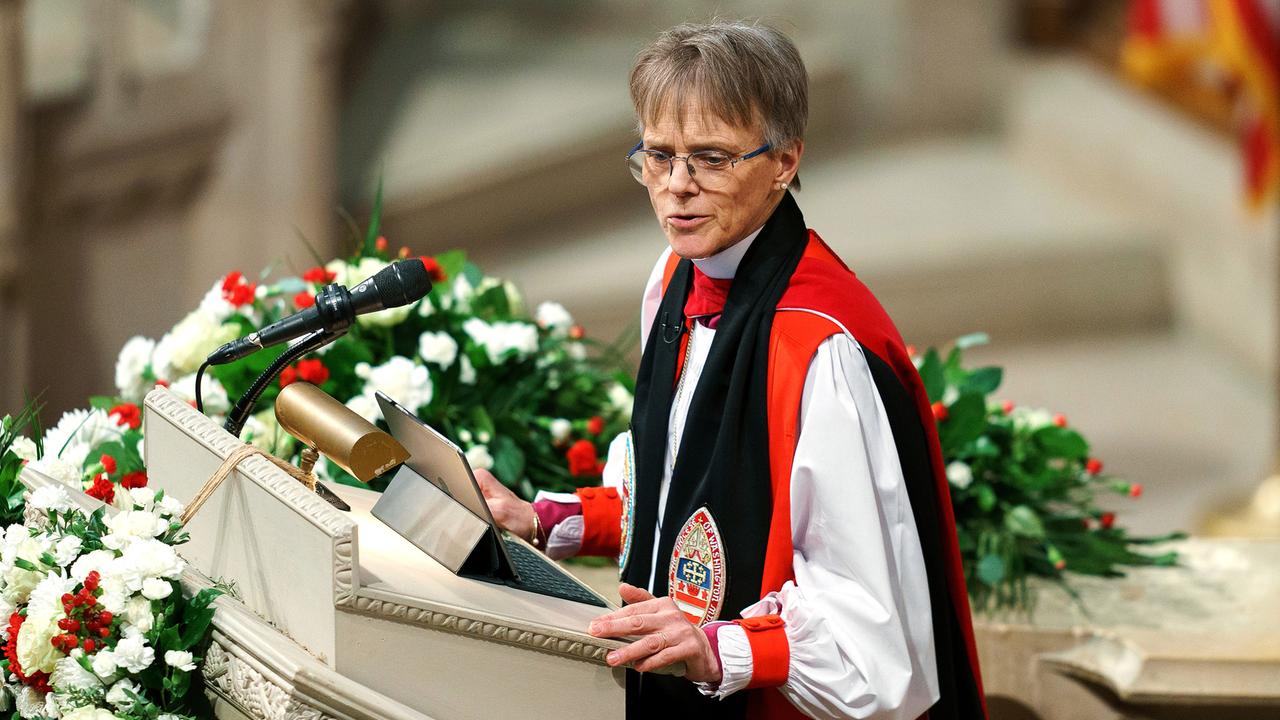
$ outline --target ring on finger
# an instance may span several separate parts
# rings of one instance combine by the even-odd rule
[[[660,647],[658,649],[658,653],[670,646],[669,640],[665,632],[660,632],[658,635],[660,639],[661,643]]]

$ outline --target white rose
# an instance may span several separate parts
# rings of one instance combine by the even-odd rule
[[[153,373],[159,378],[171,381],[196,371],[207,355],[219,346],[239,336],[239,326],[232,323],[224,323],[213,314],[197,309],[189,314],[158,342],[152,357]]]
[[[165,652],[164,659],[166,664],[184,672],[192,672],[195,668],[194,657],[189,651],[170,650]]]
[[[144,634],[150,632],[154,625],[154,616],[150,600],[140,595],[135,595],[126,602],[123,614],[124,623],[129,627],[135,628],[139,632]]]
[[[209,415],[221,415],[227,413],[231,406],[228,395],[223,385],[214,377],[206,372],[201,384],[201,399],[205,413]],[[191,373],[171,382],[169,390],[185,402],[195,402],[195,387],[196,373]]]
[[[143,377],[147,367],[150,363],[156,343],[152,340],[141,336],[134,336],[127,341],[120,351],[115,368],[115,384],[122,398],[130,402],[141,402],[145,393],[153,386]]]
[[[78,492],[83,491],[83,473],[80,467],[64,460],[55,457],[47,453],[43,458],[30,463],[29,467],[51,478],[68,487],[73,488]],[[49,451],[49,447],[46,443],[46,451]]]
[[[429,404],[433,396],[433,385],[428,368],[402,356],[393,356],[384,364],[377,366],[369,366],[363,363],[357,367],[357,373],[367,381],[363,393],[372,400],[376,391],[380,391],[399,402],[412,411],[416,411],[421,407]]]
[[[66,567],[73,563],[79,556],[83,544],[82,538],[72,535],[62,537],[56,544],[54,551],[54,556],[57,563],[60,567]]]
[[[60,512],[66,512],[71,510],[73,506],[65,485],[45,485],[32,491],[28,500],[28,506],[41,510],[54,510]]]
[[[142,672],[154,662],[155,656],[154,650],[147,645],[144,638],[139,636],[122,638],[118,641],[114,649],[115,661],[118,667],[133,673]]]
[[[129,693],[137,694],[138,690],[136,685],[128,678],[122,678],[114,684],[106,695],[104,700],[119,709],[124,709],[132,706],[135,701],[130,697]]]
[[[493,459],[486,445],[475,445],[467,450],[465,454],[469,463],[473,469],[482,469],[487,470],[493,468]]]
[[[10,445],[10,451],[23,460],[30,462],[37,460],[37,444],[32,440],[24,436],[17,436]]]
[[[36,671],[51,673],[59,659],[65,657],[62,652],[53,647],[50,641],[53,636],[62,632],[55,623],[66,615],[59,609],[57,613],[39,612],[29,613],[19,630],[16,646],[18,661],[24,672],[29,674]]]
[[[143,581],[141,592],[144,597],[151,600],[160,600],[169,596],[172,592],[172,583],[155,578],[148,578]]]
[[[560,443],[568,439],[571,432],[571,424],[569,420],[562,418],[554,419],[550,424],[550,432],[553,442]]]
[[[563,306],[555,302],[547,301],[538,305],[535,312],[535,321],[541,327],[549,331],[554,335],[559,336],[565,335],[573,324],[573,319],[569,312]]]
[[[419,354],[424,361],[433,363],[444,369],[449,368],[454,362],[458,353],[458,344],[449,334],[442,332],[423,332],[419,339]]]
[[[956,487],[962,489],[967,488],[971,483],[973,479],[972,471],[969,465],[961,461],[953,461],[946,466],[946,475],[949,482]]]

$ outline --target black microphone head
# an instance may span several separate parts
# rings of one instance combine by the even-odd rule
[[[394,262],[376,273],[372,278],[379,303],[382,309],[398,307],[417,301],[426,295],[431,290],[432,285],[429,274],[423,262],[417,258]]]

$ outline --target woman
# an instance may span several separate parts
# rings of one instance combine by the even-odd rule
[[[673,27],[640,53],[630,77],[641,140],[626,157],[631,173],[646,187],[669,248],[654,267],[642,304],[643,347],[631,432],[613,441],[604,487],[524,504],[486,472],[480,478],[498,522],[558,557],[573,553],[621,555],[623,610],[595,619],[589,631],[600,637],[640,637],[608,657],[610,665],[628,665],[628,717],[649,717],[661,712],[704,717],[780,717],[973,718],[985,716],[946,482],[927,398],[900,338],[878,303],[817,235],[807,231],[794,197],[807,115],[807,75],[795,46],[776,30],[735,21]],[[644,673],[678,662],[686,663],[685,678]]]

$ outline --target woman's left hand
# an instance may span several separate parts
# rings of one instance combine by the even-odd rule
[[[681,661],[686,663],[686,678],[695,682],[718,683],[722,676],[720,665],[703,630],[689,621],[669,597],[657,598],[645,590],[623,582],[620,586],[620,596],[627,605],[619,611],[598,617],[590,623],[589,632],[598,637],[643,636],[630,644],[609,653],[607,660],[609,665],[615,667],[631,663],[638,672],[650,672]]]

